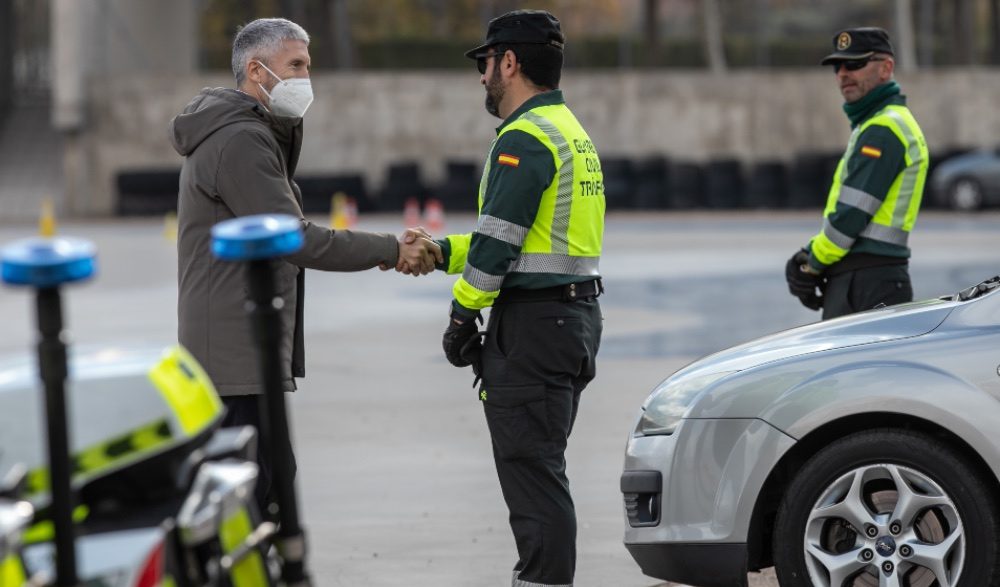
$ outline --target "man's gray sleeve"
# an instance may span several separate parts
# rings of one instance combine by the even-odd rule
[[[329,229],[312,223],[305,218],[296,200],[292,187],[286,178],[272,141],[262,132],[249,131],[236,133],[222,149],[216,183],[220,197],[236,216],[260,214],[285,214],[301,219],[305,240],[303,248],[298,252],[285,258],[291,263],[307,268],[331,271],[352,271],[368,269],[383,263],[394,267],[398,257],[398,245],[395,235],[388,234]]]

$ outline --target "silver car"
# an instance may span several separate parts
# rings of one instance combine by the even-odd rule
[[[705,587],[746,586],[748,572],[775,565],[781,587],[981,587],[1000,584],[1000,300],[999,276],[953,296],[880,309],[785,331],[708,356],[678,371],[655,388],[644,403],[627,446],[621,485],[625,507],[625,545],[647,576]]]
[[[996,149],[982,149],[949,158],[936,167],[929,179],[930,192],[938,205],[960,211],[971,211],[1000,204],[1000,148]]]

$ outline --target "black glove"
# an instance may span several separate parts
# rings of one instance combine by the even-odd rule
[[[785,274],[790,293],[799,299],[802,304],[809,309],[816,310],[822,308],[823,303],[822,296],[817,294],[817,288],[822,292],[825,287],[825,279],[820,275],[811,274],[801,270],[801,266],[808,262],[809,253],[803,249],[794,254],[786,263]]]
[[[482,346],[482,339],[479,333],[476,321],[482,322],[482,317],[478,312],[472,317],[464,315],[452,310],[448,326],[443,335],[442,343],[446,357],[451,364],[457,367],[463,367],[477,363]]]

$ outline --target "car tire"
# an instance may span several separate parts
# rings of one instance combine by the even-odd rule
[[[774,562],[781,587],[876,587],[889,584],[904,587],[982,587],[1000,585],[1000,538],[1000,520],[992,492],[980,472],[964,455],[932,437],[905,430],[883,429],[856,433],[829,444],[809,460],[793,478],[781,502],[775,522],[773,542]],[[934,567],[951,575],[947,582],[936,582]],[[902,500],[902,512],[895,511]]]
[[[968,177],[961,177],[956,179],[949,185],[947,193],[947,200],[949,207],[954,210],[968,212],[980,209],[984,204],[985,195],[983,186],[978,180]]]

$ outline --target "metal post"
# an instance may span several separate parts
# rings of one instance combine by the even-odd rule
[[[74,498],[72,491],[71,466],[65,384],[68,372],[66,346],[63,339],[63,318],[60,285],[89,278],[95,271],[96,248],[86,240],[63,238],[33,238],[15,242],[0,250],[0,280],[9,285],[33,287],[36,293],[36,322],[40,337],[37,347],[39,374],[44,387],[47,436],[51,519],[53,524],[56,567],[56,586],[61,587],[76,587],[78,583],[73,520]]]
[[[277,260],[299,250],[304,241],[300,220],[289,215],[257,215],[226,220],[212,228],[212,252],[222,260],[246,262],[249,300],[248,309],[256,343],[264,392],[260,398],[260,429],[263,449],[269,457],[273,471],[273,482],[277,495],[279,526],[275,543],[281,558],[281,579],[286,587],[303,587],[311,585],[305,567],[306,541],[300,522],[291,458],[291,434],[282,378],[281,345],[282,328],[281,313],[283,300],[277,293],[274,280],[275,264],[283,262]]]
[[[69,452],[67,411],[64,383],[67,376],[66,348],[62,339],[63,325],[61,297],[58,287],[39,288],[36,295],[37,323],[41,337],[37,346],[40,373],[44,388],[48,451],[50,471],[51,507],[56,553],[56,585],[60,587],[72,587],[78,584],[76,561],[74,528],[72,519],[73,499],[71,488],[71,470]]]
[[[265,390],[260,399],[262,445],[267,453],[274,472],[273,481],[277,496],[280,523],[277,535],[277,545],[282,557],[282,580],[289,585],[296,585],[307,581],[304,565],[305,540],[300,521],[291,460],[287,450],[291,445],[291,434],[283,387],[280,343],[282,330],[281,317],[281,298],[277,296],[274,281],[274,261],[266,258],[248,261],[247,270],[250,304],[249,311],[259,351],[259,363]]]

